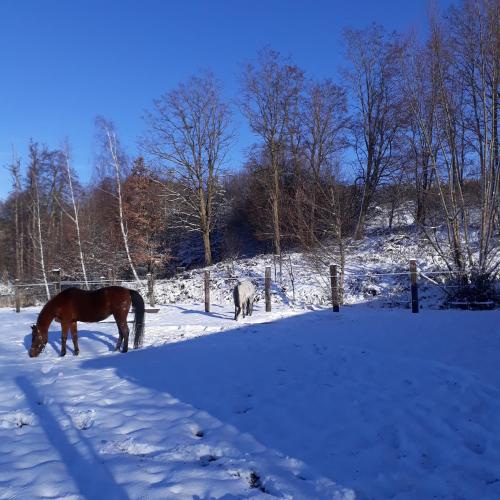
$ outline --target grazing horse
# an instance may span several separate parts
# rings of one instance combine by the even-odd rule
[[[243,315],[243,319],[247,315],[251,316],[253,309],[253,305],[255,290],[254,285],[249,281],[243,281],[235,286],[233,290],[233,295],[235,307],[235,320],[237,320],[241,311]]]
[[[71,332],[75,356],[79,353],[77,330],[77,322],[98,322],[112,315],[117,323],[119,335],[115,350],[119,350],[123,344],[122,352],[128,352],[129,329],[127,323],[127,316],[132,304],[135,310],[134,327],[134,348],[138,348],[142,343],[144,331],[144,321],[145,307],[143,298],[137,291],[118,286],[111,286],[92,291],[88,291],[76,288],[68,288],[49,300],[42,309],[38,317],[36,325],[32,325],[32,343],[29,352],[29,357],[36,357],[41,353],[48,341],[48,329],[53,320],[61,323],[62,338],[61,356],[66,355],[66,345],[68,328]]]

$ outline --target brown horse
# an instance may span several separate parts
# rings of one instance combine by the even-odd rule
[[[143,298],[137,291],[118,286],[111,286],[92,291],[88,291],[75,288],[68,288],[49,300],[42,309],[38,317],[36,325],[32,325],[32,343],[29,352],[29,357],[36,357],[41,353],[48,341],[48,329],[53,320],[61,323],[62,341],[61,356],[66,355],[66,345],[68,330],[70,328],[74,346],[74,354],[78,356],[79,350],[77,332],[77,322],[97,322],[103,320],[112,315],[117,323],[119,335],[115,350],[119,350],[123,343],[122,353],[128,351],[129,330],[127,323],[127,316],[132,304],[135,310],[134,327],[134,348],[138,348],[142,343],[144,331],[144,321],[145,307]]]

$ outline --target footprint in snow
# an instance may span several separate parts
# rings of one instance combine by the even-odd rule
[[[235,410],[235,413],[238,414],[245,414],[252,410],[252,407],[243,407]]]
[[[17,411],[13,412],[10,412],[0,416],[0,428],[21,428],[25,426],[33,425],[35,419],[33,414],[29,412]]]
[[[115,441],[105,442],[100,451],[101,454],[108,454],[121,453],[131,455],[144,456],[160,450],[160,448],[144,443],[137,442],[132,438],[128,438],[122,441]]]
[[[212,462],[216,461],[220,459],[220,457],[211,454],[207,454],[207,455],[200,456],[199,460],[202,467],[206,467],[207,466]]]

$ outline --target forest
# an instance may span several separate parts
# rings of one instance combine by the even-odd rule
[[[313,253],[326,262],[337,261],[343,271],[351,242],[362,239],[370,220],[381,207],[388,215],[390,230],[395,211],[404,207],[422,239],[442,261],[442,268],[454,273],[462,283],[488,284],[497,279],[500,267],[500,165],[499,161],[500,5],[499,0],[467,0],[441,14],[430,14],[425,40],[413,34],[391,32],[379,25],[343,30],[344,66],[336,79],[313,80],[289,58],[267,46],[241,67],[238,96],[225,100],[222,84],[209,70],[198,73],[154,100],[144,119],[145,134],[138,139],[140,156],[129,158],[120,142],[119,132],[108,117],[97,117],[95,125],[98,148],[91,182],[82,184],[72,163],[70,141],[56,148],[32,140],[28,145],[18,145],[8,166],[13,183],[9,196],[0,203],[0,273],[24,283],[50,281],[53,268],[61,269],[63,278],[86,282],[103,275],[137,280],[149,272],[164,278],[184,269],[258,252],[268,252],[278,256],[291,249]],[[246,121],[256,140],[247,146],[244,164],[231,164],[229,156],[235,140],[236,116]]]

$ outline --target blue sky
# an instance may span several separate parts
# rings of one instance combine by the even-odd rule
[[[10,188],[10,178],[4,167],[10,161],[12,146],[24,160],[29,138],[56,148],[67,138],[72,146],[74,164],[84,182],[91,176],[96,151],[94,121],[99,113],[114,122],[122,142],[130,154],[137,153],[137,137],[146,130],[141,116],[154,99],[200,69],[210,68],[224,84],[227,99],[235,98],[238,90],[237,78],[242,63],[254,57],[260,48],[269,46],[290,57],[312,77],[335,77],[343,63],[341,37],[343,27],[362,27],[374,21],[401,32],[411,28],[422,34],[425,30],[428,0],[360,0],[356,1],[318,0],[211,0],[170,0],[71,0],[0,0],[0,198],[4,198]],[[235,117],[240,136],[232,151],[232,168],[240,168],[245,148],[253,139],[237,112]],[[440,0],[439,5],[448,4],[450,0]]]

